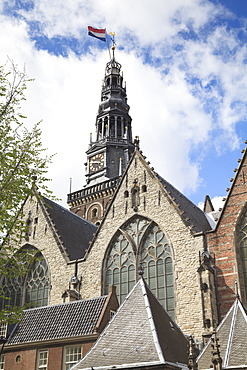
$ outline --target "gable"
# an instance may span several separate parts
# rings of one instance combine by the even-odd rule
[[[28,225],[27,231],[22,243],[27,243],[42,252],[50,271],[49,296],[48,304],[62,303],[62,295],[68,288],[75,273],[77,267],[72,263],[76,260],[82,260],[84,257],[93,233],[97,228],[90,223],[73,213],[60,206],[54,202],[35,194],[27,199],[23,208],[23,219]]]
[[[222,359],[222,364],[223,368],[234,367],[232,368],[241,367],[247,364],[247,359],[246,355],[247,351],[247,344],[246,340],[247,332],[247,319],[246,310],[237,298],[229,311],[216,330],[216,335],[219,341],[220,349],[220,355]],[[209,368],[212,360],[212,339],[210,339],[205,347],[201,353],[198,357],[198,366],[199,370]]]
[[[231,185],[227,190],[228,193],[226,198],[224,198],[224,205],[221,212],[219,219],[216,225],[216,232],[219,227],[225,223],[225,218],[232,214],[238,215],[246,201],[247,195],[247,155],[246,150],[242,150],[243,154],[242,158],[238,160],[239,164],[238,168],[234,168],[235,176],[230,179]]]
[[[202,315],[202,302],[200,284],[198,276],[199,255],[204,249],[203,233],[195,234],[194,226],[189,218],[189,212],[193,212],[194,205],[181,195],[183,205],[187,205],[187,213],[182,211],[171,195],[175,195],[175,189],[169,184],[166,189],[163,182],[152,170],[139,151],[136,151],[132,157],[128,167],[124,174],[103,220],[95,236],[81,268],[85,289],[83,293],[85,298],[95,295],[106,294],[108,284],[115,284],[108,275],[107,264],[108,252],[111,248],[114,252],[114,242],[121,234],[125,237],[128,247],[139,243],[138,251],[129,248],[129,255],[126,251],[126,258],[122,255],[121,248],[117,246],[116,257],[112,256],[113,260],[117,258],[128,261],[129,265],[128,270],[129,276],[126,281],[127,286],[126,294],[138,279],[138,272],[140,268],[140,261],[144,262],[141,253],[146,239],[141,237],[145,234],[140,234],[138,243],[135,242],[135,230],[132,234],[124,227],[134,219],[141,219],[150,221],[150,228],[156,225],[162,239],[162,254],[168,245],[171,253],[168,260],[166,256],[162,257],[162,277],[164,281],[162,288],[167,289],[167,293],[171,303],[175,301],[175,312],[173,307],[170,308],[182,329],[186,328],[186,334],[201,335],[203,322]],[[166,271],[170,273],[169,284],[165,281]],[[144,266],[144,276],[148,279],[147,267]],[[158,258],[149,257],[156,266]],[[158,245],[152,236],[149,242]],[[163,292],[159,299],[164,300],[165,293]],[[180,198],[180,193],[176,190],[176,196]],[[204,218],[204,214],[200,210],[200,217]],[[147,228],[145,237],[150,235]],[[119,264],[118,271],[122,270]],[[193,311],[192,315],[188,318],[189,314]],[[128,258],[132,254],[134,258]],[[193,305],[193,309],[187,309]],[[156,231],[152,230],[153,236]]]
[[[158,221],[159,216],[162,212],[162,208],[168,211],[170,215],[168,223],[178,227],[177,223],[182,224],[192,234],[203,232],[211,230],[211,227],[204,212],[200,209],[169,183],[156,173],[149,166],[149,162],[146,162],[145,158],[138,149],[133,154],[130,162],[122,178],[100,227],[95,235],[95,240],[100,232],[106,220],[118,218],[122,224],[134,214],[140,214]],[[92,248],[94,241],[93,241],[90,248]]]
[[[171,319],[154,296],[143,279],[140,279],[130,293],[113,318],[103,332],[94,346],[77,365],[73,369],[80,369],[110,366],[125,368],[127,367],[148,366],[168,363],[174,365],[187,363],[187,348],[188,342],[181,331]]]
[[[96,226],[72,212],[66,209],[53,201],[36,194],[31,198],[27,199],[24,206],[24,219],[28,225],[28,239],[34,243],[39,242],[41,238],[46,236],[49,230],[53,237],[53,241],[57,246],[66,262],[77,260],[83,258],[97,228]],[[39,232],[39,236],[38,238],[37,232]]]

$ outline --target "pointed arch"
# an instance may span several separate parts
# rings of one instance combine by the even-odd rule
[[[18,253],[22,252],[24,247],[26,252],[30,251],[33,257],[29,266],[27,266],[27,273],[25,276],[7,277],[3,276],[0,283],[2,294],[6,299],[0,297],[0,310],[8,306],[26,306],[29,308],[44,306],[48,305],[50,286],[50,274],[48,265],[44,257],[41,252],[32,246],[26,244]]]
[[[172,247],[167,238],[164,231],[154,221],[139,215],[135,215],[121,226],[116,232],[108,246],[103,263],[102,273],[104,290],[104,294],[107,294],[111,285],[115,285],[117,289],[117,293],[120,303],[121,303],[139,278],[138,273],[143,274],[147,282],[157,297],[170,314],[174,317],[174,287]]]
[[[235,234],[235,249],[237,258],[239,274],[239,280],[241,293],[245,296],[245,301],[247,298],[247,203],[245,203],[239,215],[236,223]]]

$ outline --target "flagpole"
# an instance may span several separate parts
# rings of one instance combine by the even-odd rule
[[[108,38],[108,36],[106,32],[106,36],[108,48],[110,59],[111,61],[112,58],[111,57],[110,48]]]

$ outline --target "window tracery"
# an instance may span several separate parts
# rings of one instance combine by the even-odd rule
[[[6,277],[2,277],[1,282],[1,287],[2,295],[8,299],[0,298],[0,310],[8,306],[23,306],[27,304],[28,308],[44,306],[48,304],[49,290],[50,281],[49,276],[49,271],[48,266],[41,252],[37,252],[34,258],[33,262],[28,269],[28,272],[26,276],[19,276],[12,278]]]
[[[164,233],[155,222],[140,216],[135,216],[118,230],[109,247],[107,256],[106,256],[104,269],[105,273],[105,293],[108,293],[110,285],[115,284],[120,304],[133,287],[139,277],[137,275],[141,273],[154,293],[163,305],[172,316],[174,315],[174,293],[173,274],[172,251],[167,239]]]

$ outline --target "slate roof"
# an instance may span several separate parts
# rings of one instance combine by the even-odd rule
[[[18,344],[25,344],[58,339],[82,336],[92,334],[97,323],[107,298],[107,296],[103,296],[101,297],[76,301],[67,303],[30,309],[24,311],[22,321],[16,325],[14,330],[8,340],[6,347]]]
[[[44,197],[42,203],[49,217],[57,232],[65,250],[68,257],[70,261],[83,258],[85,255],[86,251],[89,247],[89,242],[92,240],[93,236],[97,229],[97,227],[88,221],[50,200]]]
[[[174,203],[175,202],[178,207],[180,215],[187,225],[191,226],[191,230],[195,233],[208,231],[212,229],[208,220],[204,212],[192,202],[178,190],[168,182],[160,176],[161,175],[156,174],[157,178],[158,178],[168,194]]]
[[[87,368],[117,367],[128,368],[138,366],[162,365],[169,363],[179,367],[187,367],[187,350],[188,342],[182,332],[172,320],[147,286],[144,280],[141,278],[129,294],[112,319],[108,324],[92,348],[79,363],[74,366],[72,370],[79,370]]]
[[[240,367],[247,364],[247,311],[237,298],[234,303],[221,323],[218,327],[216,331],[216,335],[219,340],[220,350],[220,355],[222,359],[222,364],[223,368],[234,367]],[[211,338],[198,357],[197,361],[199,370],[204,369],[209,369],[212,364],[212,355]]]

